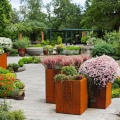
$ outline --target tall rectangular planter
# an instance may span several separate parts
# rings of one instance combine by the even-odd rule
[[[100,89],[99,90],[97,86],[93,86],[93,84],[91,87],[92,99],[89,98],[89,104],[88,104],[90,108],[97,108],[104,109],[108,107],[111,103],[112,91],[112,83],[107,83],[106,87],[104,87]]]
[[[88,79],[84,78],[81,80],[76,80],[68,81],[64,81],[61,83],[60,81],[55,83],[56,100],[56,112],[59,113],[74,114],[79,115],[83,113],[88,107],[88,93],[87,84],[87,80]]]
[[[45,86],[46,92],[46,103],[55,103],[55,84],[54,79],[55,75],[60,73],[60,70],[50,69],[46,69],[45,72],[46,84],[45,82],[46,88]]]
[[[7,66],[7,57],[6,53],[2,54],[0,56],[0,67],[5,68],[6,70]]]

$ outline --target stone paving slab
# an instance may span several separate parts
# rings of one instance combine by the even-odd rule
[[[11,101],[12,109],[15,110],[21,109],[22,110],[25,112],[26,118],[28,120],[120,120],[120,117],[116,115],[116,114],[120,112],[120,99],[118,98],[116,98],[112,99],[112,103],[111,104],[108,108],[104,109],[97,109],[89,108],[81,115],[74,115],[68,114],[56,113],[55,108],[55,104],[51,104],[45,103],[45,70],[42,64],[25,64],[26,70],[22,72],[17,72],[17,78],[20,79],[25,82],[26,88],[25,95],[25,99],[23,100],[12,100],[14,99],[9,100],[8,98],[7,102]],[[22,57],[8,57],[8,63],[16,62]]]

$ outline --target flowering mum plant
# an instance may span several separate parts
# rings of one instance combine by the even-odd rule
[[[9,73],[5,74],[0,74],[0,96],[4,97],[9,96],[10,96],[11,93],[13,88],[15,77],[16,79],[16,75],[12,73]]]
[[[108,82],[112,82],[112,84],[117,77],[117,70],[119,66],[115,61],[115,60],[108,56],[104,55],[96,58],[92,58],[84,62],[81,66],[79,70],[79,73],[82,74],[86,75],[90,81],[90,83],[98,86],[99,87],[105,87]]]

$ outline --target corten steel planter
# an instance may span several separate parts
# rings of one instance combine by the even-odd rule
[[[59,74],[60,72],[60,70],[52,69],[47,69],[45,70],[46,84],[45,82],[46,86],[45,88],[46,90],[46,103],[55,103],[55,84],[54,79],[55,75]]]
[[[92,84],[91,89],[92,90],[90,90],[92,94],[92,99],[90,95],[89,96],[89,103],[88,104],[90,108],[97,108],[104,109],[108,107],[111,103],[111,99],[112,95],[111,97],[112,93],[112,83],[107,83],[106,87],[100,89],[99,90],[97,86],[93,86]]]
[[[6,70],[7,66],[7,57],[6,53],[2,54],[0,56],[0,67],[5,68]]]
[[[68,81],[64,81],[61,83],[60,81],[55,83],[56,100],[56,112],[59,113],[74,114],[79,115],[83,113],[88,107],[88,93],[87,80],[88,79],[84,78],[81,80],[76,80]]]

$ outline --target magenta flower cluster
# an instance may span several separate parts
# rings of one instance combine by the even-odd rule
[[[54,56],[50,57],[52,56],[44,58],[41,62],[42,62],[42,64],[46,67],[44,68],[51,69],[61,69],[61,67],[66,66],[70,66],[70,65],[74,66],[78,69],[83,62],[88,59],[89,59],[89,57],[85,55],[74,56],[70,56],[61,55],[57,56]]]
[[[87,76],[91,83],[100,87],[105,87],[108,82],[112,82],[112,84],[117,77],[117,70],[119,66],[117,62],[112,58],[108,56],[104,55],[99,57],[93,58],[92,58],[84,62],[81,66],[79,70],[79,73]]]

